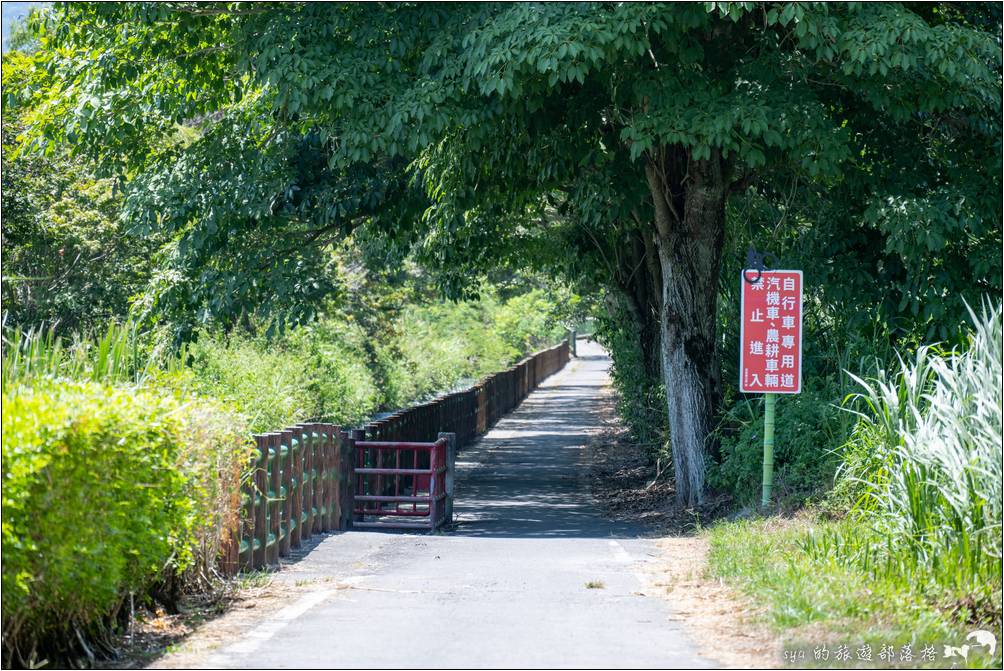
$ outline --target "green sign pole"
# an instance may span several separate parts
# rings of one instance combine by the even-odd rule
[[[774,426],[776,394],[765,393],[765,419],[763,449],[763,464],[762,507],[766,508],[770,502],[772,487],[774,455]]]

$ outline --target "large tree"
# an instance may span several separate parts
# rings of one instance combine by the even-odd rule
[[[824,186],[903,166],[889,138],[908,144],[910,157],[937,143],[985,146],[992,161],[964,159],[958,175],[932,168],[928,175],[950,200],[958,181],[972,177],[1000,188],[1000,22],[988,6],[788,3],[357,5],[339,4],[59,3],[41,32],[38,60],[56,75],[57,85],[20,96],[33,110],[34,147],[66,141],[98,159],[123,182],[131,221],[175,233],[177,275],[181,303],[211,313],[232,313],[267,307],[303,318],[323,286],[325,255],[336,238],[363,222],[405,244],[423,234],[425,258],[442,266],[447,286],[460,291],[466,273],[537,251],[542,241],[573,240],[567,252],[607,260],[609,284],[625,276],[643,322],[658,311],[652,343],[664,378],[679,502],[693,505],[702,495],[705,452],[720,389],[715,320],[728,198],[776,171],[793,172]],[[999,227],[999,213],[969,202],[962,226]],[[894,234],[910,236],[911,221],[901,221]],[[179,136],[179,128],[195,128],[195,137]]]

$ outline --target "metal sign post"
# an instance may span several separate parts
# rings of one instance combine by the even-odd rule
[[[742,393],[764,393],[763,483],[761,505],[766,508],[771,499],[774,458],[774,432],[776,399],[778,394],[797,394],[801,391],[802,332],[802,272],[798,270],[769,270],[764,267],[764,255],[750,250],[741,281],[740,389]]]

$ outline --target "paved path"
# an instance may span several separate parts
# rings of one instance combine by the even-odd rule
[[[584,446],[599,427],[599,410],[610,360],[597,345],[579,343],[579,357],[547,381],[477,444],[459,454],[455,531],[440,535],[358,532],[329,535],[277,575],[279,580],[316,581],[319,586],[212,655],[206,663],[217,667],[394,667],[417,668],[580,667],[708,667],[675,622],[665,599],[640,594],[645,587],[643,563],[655,550],[634,528],[604,519],[589,496]]]

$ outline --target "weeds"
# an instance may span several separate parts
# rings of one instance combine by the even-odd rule
[[[166,357],[162,360],[151,352],[146,337],[134,324],[119,324],[111,323],[103,334],[75,334],[69,342],[55,332],[55,328],[13,329],[4,333],[3,366],[3,384],[28,383],[34,379],[45,378],[111,383],[143,384],[157,367],[172,369],[180,364],[177,358]]]
[[[856,396],[858,422],[846,450],[840,476],[857,495],[855,512],[870,523],[885,542],[860,550],[864,561],[897,566],[888,569],[922,582],[952,599],[978,595],[981,602],[990,597],[1001,585],[1002,416],[1001,307],[986,307],[980,316],[972,315],[975,326],[968,351],[938,354],[936,349],[922,346],[911,361],[900,360],[898,371],[866,381],[855,377],[864,390]]]
[[[800,628],[820,622],[827,637],[839,636],[878,648],[889,641],[919,649],[921,643],[958,646],[975,627],[998,631],[1001,623],[1002,349],[1001,306],[973,315],[974,327],[967,350],[944,352],[932,347],[919,348],[912,359],[900,361],[895,373],[880,372],[867,380],[852,376],[863,390],[847,399],[856,421],[851,438],[840,452],[841,464],[832,509],[852,500],[851,513],[835,521],[806,514],[792,521],[773,518],[719,524],[710,529],[712,571],[730,580],[767,607],[767,618],[790,638],[798,639]],[[981,653],[969,655],[969,666],[995,662]]]

